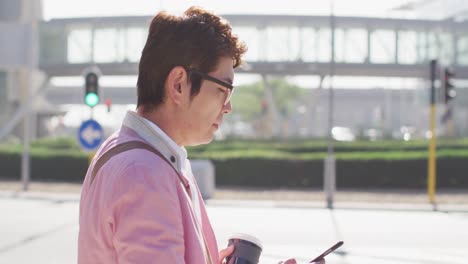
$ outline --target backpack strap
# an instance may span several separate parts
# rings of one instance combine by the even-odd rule
[[[123,152],[135,149],[144,149],[149,151],[158,156],[172,167],[177,174],[181,182],[185,188],[190,198],[191,196],[189,190],[189,185],[182,179],[182,175],[176,170],[163,154],[162,154],[156,149],[152,146],[144,142],[140,141],[130,141],[117,145],[106,151],[103,155],[99,157],[95,164],[91,173],[90,185],[92,184],[98,172],[103,165],[114,156]]]

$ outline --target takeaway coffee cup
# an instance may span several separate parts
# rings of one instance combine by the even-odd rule
[[[233,254],[226,259],[228,264],[258,264],[261,253],[263,248],[260,240],[253,236],[246,234],[235,234],[230,236],[228,240],[228,246],[233,245],[235,248]]]

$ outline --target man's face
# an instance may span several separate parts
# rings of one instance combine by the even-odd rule
[[[230,91],[224,86],[216,82],[203,77],[199,93],[193,97],[188,106],[186,113],[187,130],[186,137],[187,145],[194,145],[210,143],[214,136],[214,134],[221,124],[223,119],[224,114],[229,114],[232,110],[230,100],[225,104],[226,97]],[[231,57],[221,58],[215,71],[207,73],[210,76],[232,85],[234,74],[233,63]]]

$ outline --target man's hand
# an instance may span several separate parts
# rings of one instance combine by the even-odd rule
[[[289,259],[285,261],[281,261],[277,264],[295,264],[297,263],[295,259]]]
[[[297,263],[295,259],[287,259],[289,260],[279,262],[278,264],[295,264]],[[325,264],[325,260],[323,259],[317,262],[312,262],[312,264]]]
[[[225,258],[231,255],[234,251],[234,245],[232,245],[224,249],[219,252],[219,263],[221,264],[225,263]]]
[[[322,259],[317,262],[311,262],[314,264],[325,264],[326,263],[325,260],[326,259]]]

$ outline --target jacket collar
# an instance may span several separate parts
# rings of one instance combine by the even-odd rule
[[[156,125],[147,120],[140,116],[134,111],[128,111],[124,119],[122,126],[132,129],[136,133],[144,140],[151,145],[161,152],[164,156],[177,171],[182,175],[182,170],[186,163],[187,154],[185,148],[179,146],[166,134]]]

